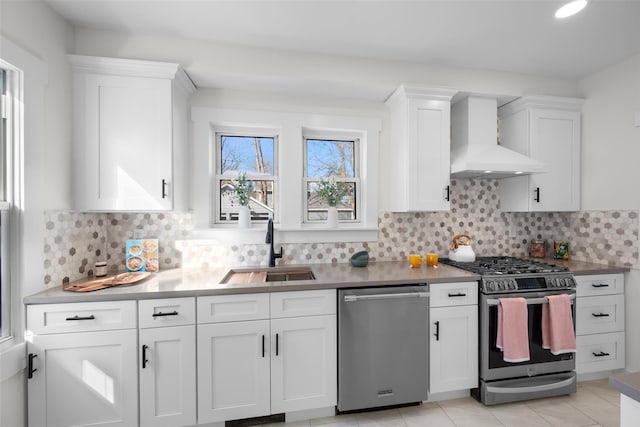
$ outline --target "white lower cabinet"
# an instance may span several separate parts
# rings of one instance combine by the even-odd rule
[[[289,412],[315,408],[323,408],[336,405],[337,397],[337,327],[335,315],[325,315],[293,318],[271,319],[271,339],[277,347],[272,348],[271,371],[271,413]]]
[[[581,374],[590,374],[626,368],[625,348],[624,274],[606,274],[602,275],[574,276],[577,282],[576,323],[576,373]]]
[[[28,345],[28,418],[30,427],[43,426],[91,426],[128,427],[138,425],[137,336],[135,326],[135,301],[112,303],[52,304],[31,306],[27,307],[28,317],[36,332]],[[64,325],[65,333],[43,333],[37,324],[47,327],[51,319]],[[134,319],[130,324],[127,319]]]
[[[198,423],[204,423],[262,416],[270,414],[270,385],[269,320],[258,320],[198,325]]]
[[[337,344],[336,303],[335,290],[286,292],[274,294],[254,294],[202,297],[198,298],[198,324],[197,328],[198,362],[198,423],[216,422],[334,406],[337,400]],[[289,315],[296,317],[278,317]]]
[[[466,282],[464,283],[439,283],[430,285],[430,310],[429,314],[430,330],[429,393],[437,393],[468,389],[478,387],[478,329],[477,282]]]
[[[139,302],[139,340],[140,356],[139,371],[140,393],[140,426],[171,427],[196,424],[196,342],[195,319],[195,298],[168,299],[145,300]]]

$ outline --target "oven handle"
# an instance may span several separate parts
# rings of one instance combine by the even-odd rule
[[[487,386],[486,389],[487,392],[499,393],[503,394],[510,393],[526,393],[548,391],[561,388],[570,385],[575,381],[575,377],[571,377],[571,378],[561,381],[553,383],[536,386],[524,387],[497,387]]]
[[[541,298],[526,298],[527,304],[527,305],[542,304],[548,303],[548,301],[545,296]],[[485,303],[489,306],[495,306],[499,305],[499,299],[487,299]],[[570,294],[569,297],[570,300],[575,300],[575,294]]]

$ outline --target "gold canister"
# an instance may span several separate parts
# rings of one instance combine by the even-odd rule
[[[538,239],[532,239],[531,241],[530,252],[530,256],[536,258],[544,258],[546,255],[546,244],[544,240]]]

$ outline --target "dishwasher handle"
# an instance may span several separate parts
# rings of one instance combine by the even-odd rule
[[[425,298],[429,297],[429,292],[405,292],[401,293],[374,294],[368,295],[344,295],[344,302],[350,302],[368,300],[397,299],[400,298]]]

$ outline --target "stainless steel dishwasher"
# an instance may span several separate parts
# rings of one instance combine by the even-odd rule
[[[427,284],[402,286],[338,290],[338,410],[342,412],[370,408],[418,402],[427,400],[428,376],[428,357],[429,327],[428,322],[429,296]]]

